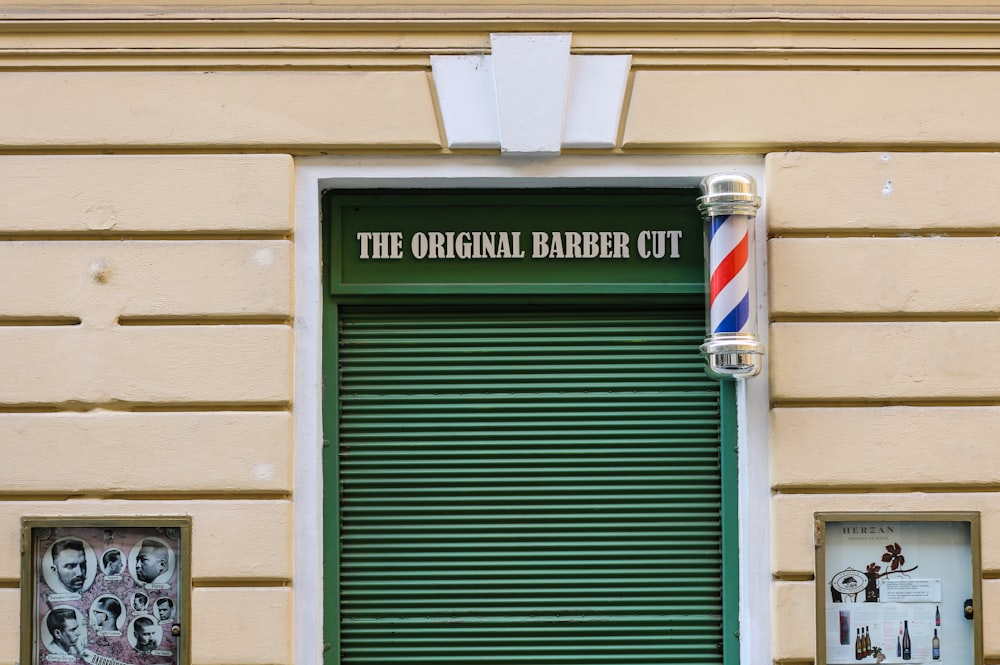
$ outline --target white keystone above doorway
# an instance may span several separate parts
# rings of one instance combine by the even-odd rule
[[[571,33],[493,33],[491,37],[492,55],[431,56],[432,69],[449,149],[500,149],[505,155],[554,155],[567,148],[614,148],[617,138],[631,62],[631,55],[570,55]]]

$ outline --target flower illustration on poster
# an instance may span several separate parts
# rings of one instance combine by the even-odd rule
[[[831,598],[832,602],[845,602],[845,597],[849,597],[849,602],[856,602],[861,591],[865,592],[863,598],[864,602],[878,602],[880,594],[879,588],[883,579],[891,575],[899,575],[906,576],[917,569],[917,565],[904,570],[905,558],[902,553],[902,547],[898,542],[885,545],[885,551],[881,555],[880,561],[884,566],[874,561],[868,563],[863,572],[850,568],[835,574],[830,583]]]

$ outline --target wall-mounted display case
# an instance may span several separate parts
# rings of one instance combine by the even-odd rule
[[[856,663],[975,665],[982,662],[980,606],[981,575],[978,513],[824,513],[816,515],[817,570],[817,665],[838,665]]]
[[[22,620],[21,663],[28,665],[82,661],[91,665],[186,665],[190,662],[188,644],[190,580],[190,520],[186,518],[75,518],[53,517],[22,519]]]

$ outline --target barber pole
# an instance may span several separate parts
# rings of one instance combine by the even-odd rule
[[[706,177],[701,184],[702,195],[697,202],[707,226],[708,240],[709,314],[708,337],[700,349],[708,363],[707,372],[718,378],[755,376],[759,371],[763,348],[757,337],[752,297],[752,263],[750,259],[752,225],[760,203],[754,180],[747,175],[736,173],[721,173]]]
[[[749,216],[732,214],[713,216],[708,219],[709,232],[710,308],[711,334],[746,332],[749,316],[748,234]]]

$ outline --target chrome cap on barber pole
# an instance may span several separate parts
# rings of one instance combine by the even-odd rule
[[[754,179],[742,173],[720,173],[705,177],[701,183],[702,196],[698,198],[698,207],[707,226],[708,304],[708,336],[699,349],[707,362],[707,372],[716,378],[751,377],[759,373],[764,349],[757,336],[752,254],[753,248],[753,222],[761,202]]]

